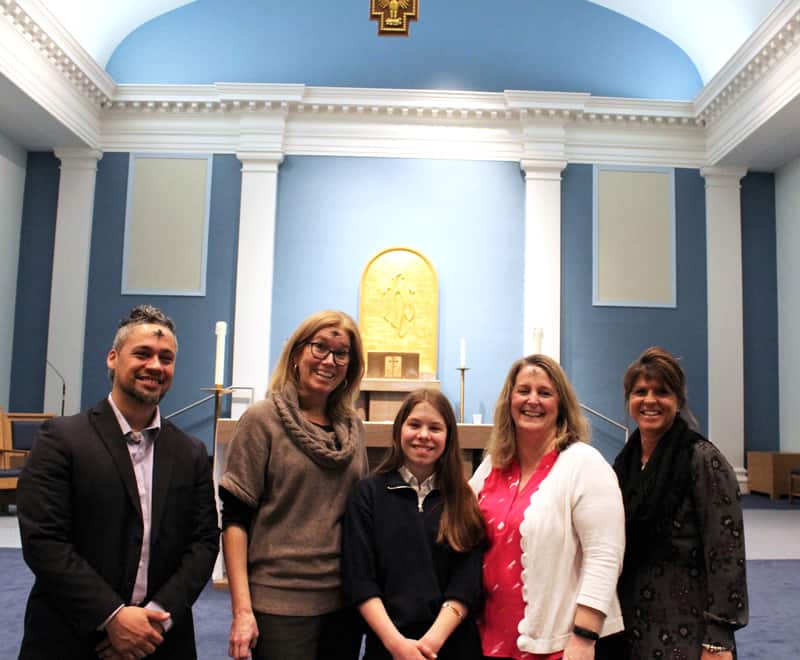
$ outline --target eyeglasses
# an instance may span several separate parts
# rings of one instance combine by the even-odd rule
[[[341,350],[337,351],[329,348],[326,344],[318,342],[309,342],[311,353],[314,358],[320,360],[326,359],[329,354],[333,354],[333,360],[336,365],[343,366],[349,364],[350,356],[350,350]]]

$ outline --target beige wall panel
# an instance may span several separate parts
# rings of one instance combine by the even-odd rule
[[[205,270],[210,162],[209,158],[155,158],[138,156],[132,159],[128,214],[126,225],[125,253],[126,275],[122,286],[125,293],[145,292],[202,295],[205,290]]]
[[[597,176],[595,232],[595,304],[605,305],[658,306],[675,306],[674,284],[675,276],[673,197],[672,173],[665,171],[627,171],[599,169]]]

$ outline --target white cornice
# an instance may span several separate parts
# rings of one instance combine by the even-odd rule
[[[594,97],[584,94],[510,92],[492,93],[327,88],[262,84],[242,86],[215,85],[175,86],[119,86],[117,94],[102,114],[103,150],[166,150],[236,152],[252,150],[242,146],[243,141],[265,139],[271,154],[281,149],[287,154],[442,158],[500,160],[563,160],[567,155],[582,162],[591,157],[602,157],[602,162],[618,162],[622,156],[614,153],[614,139],[624,142],[624,158],[634,157],[632,164],[640,162],[694,166],[703,165],[704,132],[694,120],[690,103]],[[286,127],[283,142],[277,134]],[[581,143],[590,147],[582,152]],[[572,134],[580,139],[573,144]]]
[[[701,92],[695,100],[694,107],[697,116],[707,124],[717,121],[729,108],[734,107],[738,99],[763,78],[785,58],[800,47],[800,0],[783,0]]]
[[[751,86],[707,128],[707,163],[712,164],[719,162],[723,157],[764,124],[800,94],[800,47],[784,58]]]
[[[113,96],[115,85],[113,80],[64,28],[47,8],[42,0],[0,0],[0,10],[5,16],[50,63],[85,96],[94,103],[99,104]]]
[[[11,6],[11,13],[7,13],[8,0],[0,0],[0,74],[4,76],[88,146],[95,148],[99,140],[99,115],[101,108],[98,98],[94,102],[86,93],[87,88],[75,84],[76,74],[61,67],[54,60],[56,53],[50,47],[49,37],[33,29],[27,15],[16,5]]]
[[[566,138],[566,158],[570,163],[629,165],[698,168],[706,164],[706,149],[704,132],[694,127],[675,127],[671,130],[667,131],[652,127],[633,130],[610,123],[601,130],[594,126],[583,126],[579,124],[568,128]]]
[[[504,92],[475,92],[354,88],[308,87],[303,85],[243,84],[216,84],[206,85],[118,85],[113,99],[106,103],[106,109],[113,112],[158,112],[181,113],[214,112],[267,112],[278,110],[329,116],[338,115],[446,120],[476,120],[480,121],[522,119],[595,122],[624,122],[630,125],[701,125],[694,115],[692,103],[619,98],[555,92],[530,92],[511,90]]]
[[[409,106],[412,100],[415,108],[422,108],[426,110],[438,109],[442,110],[451,109],[488,111],[505,109],[505,104],[498,93],[488,92],[367,88],[305,87],[302,102],[311,105],[327,105],[371,108],[373,107],[384,108]]]
[[[453,91],[308,87],[302,84],[116,85],[48,11],[43,0],[0,0],[0,71],[93,148],[105,150],[163,150],[236,152],[265,149],[271,154],[291,153],[499,159],[568,159],[572,162],[620,162],[698,166],[714,162],[770,117],[796,88],[800,72],[795,56],[800,49],[800,0],[784,0],[729,62],[693,102],[594,97],[589,94],[508,90],[502,93]],[[242,133],[248,115],[269,127],[266,136]],[[764,89],[774,96],[764,104]],[[750,99],[758,91],[761,105]]]
[[[178,115],[165,113],[161,114],[143,112],[130,114],[116,113],[106,113],[100,123],[102,138],[101,149],[105,152],[156,152],[160,151],[178,153],[235,153],[239,145],[240,129],[238,118],[232,115],[221,114],[214,116],[204,113]]]
[[[477,123],[437,120],[425,121],[407,117],[388,121],[379,117],[371,121],[370,115],[353,117],[350,121],[322,121],[310,116],[291,116],[287,126],[286,154],[298,154],[340,156],[432,158],[470,160],[505,160],[518,161],[522,155],[521,133],[516,122]]]

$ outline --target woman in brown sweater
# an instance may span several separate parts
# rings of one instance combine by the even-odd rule
[[[273,374],[266,398],[252,405],[237,423],[220,489],[223,506],[223,546],[231,599],[233,617],[229,641],[229,655],[236,660],[255,659],[307,660],[315,658],[357,660],[361,637],[360,619],[354,610],[343,609],[340,590],[340,555],[341,521],[351,486],[368,471],[363,425],[353,407],[365,366],[359,332],[352,318],[339,311],[322,311],[304,320],[286,343]]]

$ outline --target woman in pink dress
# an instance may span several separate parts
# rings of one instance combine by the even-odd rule
[[[513,363],[497,403],[487,455],[470,481],[485,519],[489,546],[484,558],[483,575],[486,603],[479,622],[484,658],[526,660],[596,660],[613,657],[604,638],[622,630],[623,625],[616,590],[624,553],[624,516],[621,496],[613,470],[600,453],[587,444],[589,429],[573,389],[559,364],[545,355],[532,355]]]

